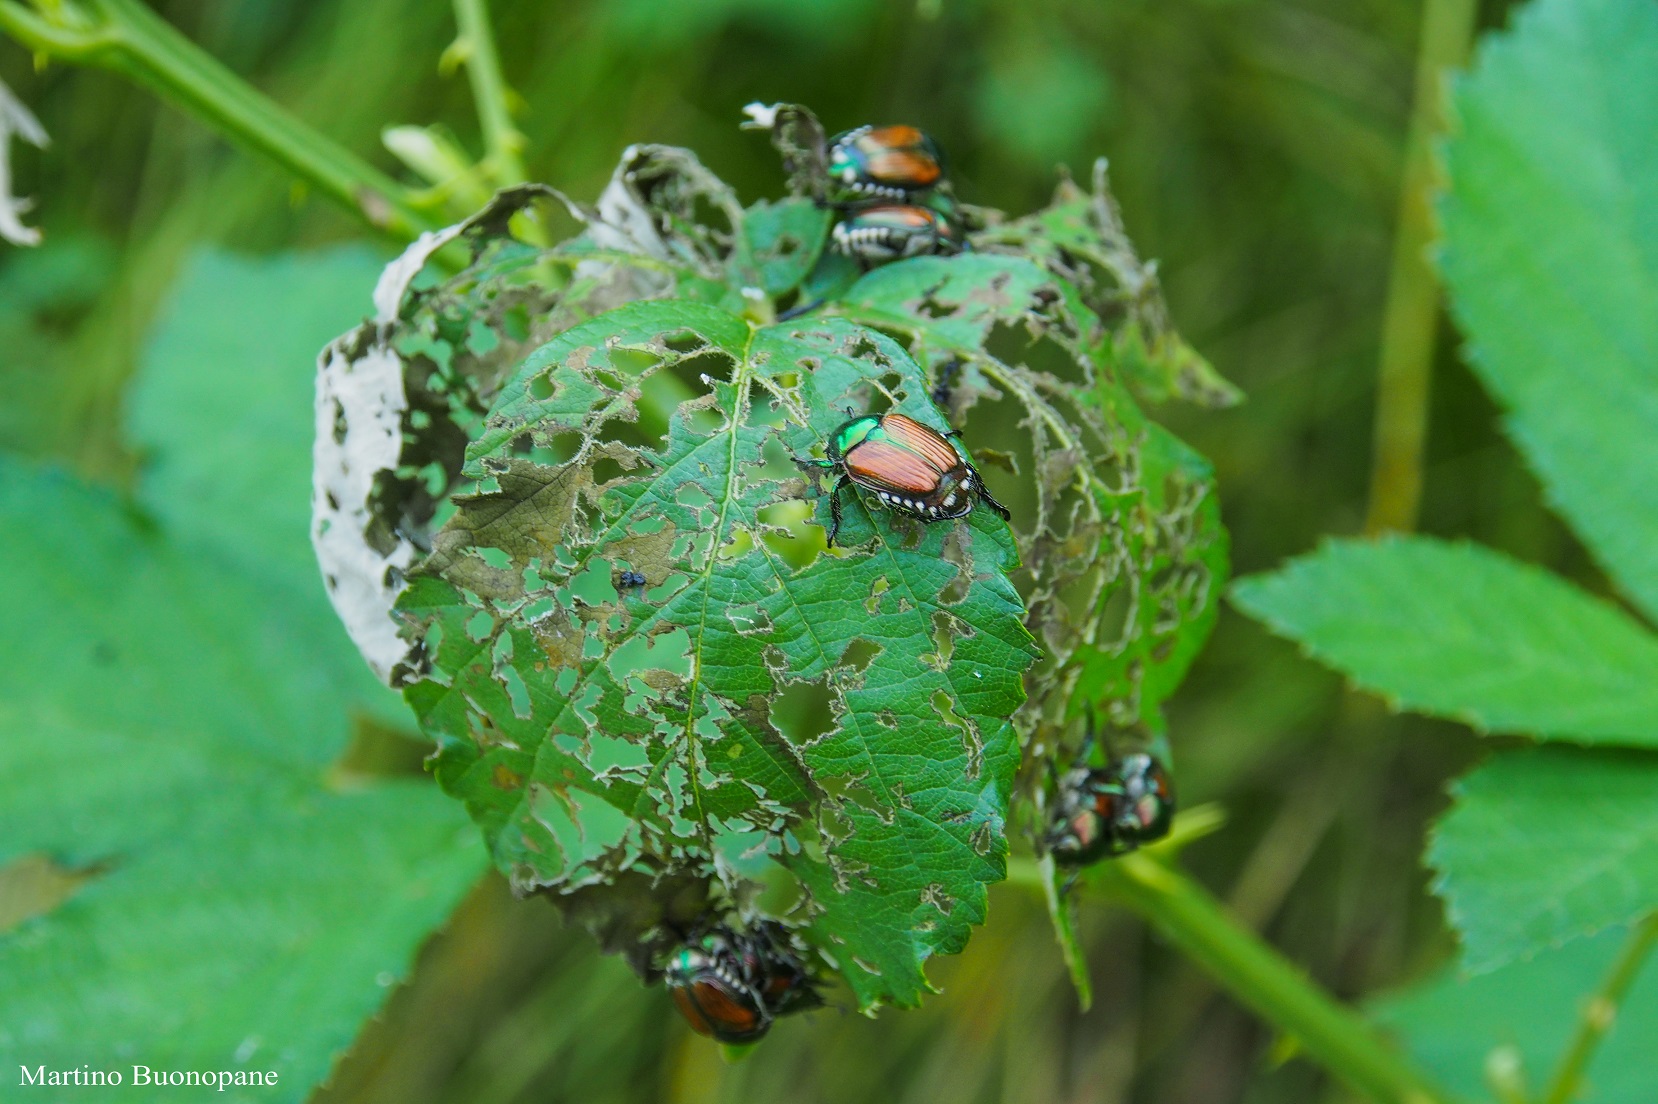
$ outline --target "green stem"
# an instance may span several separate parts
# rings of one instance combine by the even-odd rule
[[[1391,1104],[1445,1104],[1453,1099],[1383,1041],[1367,1021],[1332,998],[1252,932],[1228,916],[1223,905],[1190,879],[1146,854],[1132,854],[1094,868],[1087,884],[1101,888],[1140,914],[1176,946],[1248,1006],[1296,1040],[1307,1054],[1344,1082],[1374,1100]],[[1033,863],[1031,872],[1010,871],[1010,880],[1034,883],[1036,875]]]
[[[1647,957],[1658,942],[1658,913],[1653,913],[1638,924],[1618,956],[1600,988],[1585,1004],[1577,1030],[1543,1099],[1543,1104],[1569,1104],[1576,1096],[1589,1063],[1600,1043],[1612,1026],[1621,1003]]]
[[[0,29],[39,56],[105,68],[127,76],[208,121],[232,139],[272,159],[376,229],[396,238],[409,239],[433,224],[410,203],[407,192],[391,178],[276,105],[136,0],[91,0],[84,7],[61,2],[44,11],[32,10],[13,0],[0,0]]]
[[[499,188],[526,182],[528,178],[521,155],[527,139],[512,123],[507,90],[485,0],[454,0],[454,9],[459,32],[464,44],[462,54],[478,112],[492,176]]]
[[[1382,329],[1369,508],[1365,530],[1370,533],[1415,528],[1423,485],[1423,462],[1439,301],[1438,279],[1427,254],[1434,235],[1432,197],[1435,169],[1433,141],[1444,125],[1442,78],[1447,69],[1461,64],[1468,54],[1477,15],[1477,0],[1427,0],[1423,10],[1412,115],[1408,129],[1390,276]]]

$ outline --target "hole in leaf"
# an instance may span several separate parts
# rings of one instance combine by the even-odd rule
[[[771,720],[780,733],[792,744],[798,746],[812,743],[831,732],[836,724],[836,718],[831,707],[832,695],[825,682],[789,682],[773,698],[771,704]]]

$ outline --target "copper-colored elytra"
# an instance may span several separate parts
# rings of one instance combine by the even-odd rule
[[[927,156],[906,150],[882,150],[869,156],[867,162],[869,176],[879,181],[902,181],[914,187],[925,187],[934,184],[940,175],[938,164]]]
[[[926,460],[890,441],[866,440],[855,447],[846,460],[847,471],[863,485],[918,496],[925,496],[937,488],[939,472]]]
[[[872,129],[859,143],[866,156],[866,170],[873,179],[884,181],[903,182],[912,187],[926,188],[936,183],[941,174],[941,166],[930,154],[915,148],[925,141],[925,136],[916,128],[904,125],[894,125]]]
[[[894,442],[924,457],[941,473],[960,467],[962,463],[960,455],[940,433],[900,413],[889,413],[882,420],[881,429]]]
[[[919,144],[923,139],[922,133],[917,127],[901,124],[873,127],[865,136],[866,139],[883,145],[894,146],[913,146]]]
[[[763,1029],[759,1014],[753,1009],[735,1001],[719,987],[708,983],[696,983],[689,986],[672,989],[672,995],[680,1010],[693,1029],[702,1035],[731,1040]]]

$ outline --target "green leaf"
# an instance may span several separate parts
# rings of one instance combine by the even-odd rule
[[[368,294],[382,266],[374,251],[356,245],[311,253],[254,258],[206,249],[190,259],[146,347],[128,406],[128,430],[146,460],[137,491],[146,509],[172,533],[210,544],[260,582],[272,599],[284,603],[325,660],[353,687],[359,703],[387,721],[409,725],[406,707],[372,675],[343,634],[321,590],[316,557],[309,542],[315,354],[332,336],[362,320],[370,306]]]
[[[1003,823],[1015,783],[1034,831],[1049,762],[1075,757],[1088,716],[1102,717],[1106,748],[1168,750],[1161,710],[1213,624],[1227,553],[1210,466],[1138,411],[1121,377],[1148,374],[1167,392],[1190,375],[1154,284],[1120,232],[1094,217],[1109,206],[1103,186],[1062,245],[1036,223],[966,254],[869,267],[823,247],[829,214],[807,199],[822,132],[804,108],[778,104],[767,115],[797,197],[747,209],[686,150],[630,148],[583,235],[546,251],[507,241],[508,216],[537,190],[508,190],[461,231],[474,265],[409,297],[390,332],[359,330],[335,346],[350,359],[369,346],[396,349],[411,405],[395,473],[376,473],[361,534],[367,547],[396,546],[398,598],[407,644],[384,661],[439,744],[439,776],[468,806],[519,891],[547,893],[649,978],[688,928],[728,914],[782,918],[849,978],[860,1004],[915,1001],[928,955],[958,949],[981,914],[983,882],[1002,876]],[[1013,506],[1013,535],[986,511],[947,526],[920,527],[849,497],[841,550],[821,556],[825,485],[811,491],[790,460],[818,455],[848,411],[905,410],[938,429],[961,428],[988,488]],[[1070,278],[1073,259],[1112,252],[1084,293]],[[1011,731],[1031,753],[1015,781]],[[793,307],[802,319],[767,325]]]
[[[1651,617],[1658,618],[1658,482],[1652,478],[1652,428],[1658,424],[1658,163],[1652,140],[1658,129],[1658,6],[1624,0],[1541,0],[1519,11],[1512,33],[1490,36],[1454,101],[1460,131],[1447,150],[1451,187],[1441,207],[1445,236],[1443,266],[1455,315],[1469,342],[1473,367],[1508,413],[1509,431],[1540,477],[1550,498],[1623,591]]]
[[[1068,179],[1060,184],[1051,206],[987,231],[979,237],[988,246],[1018,249],[1066,282],[1108,328],[1096,338],[1100,361],[1143,398],[1155,404],[1177,397],[1208,407],[1227,407],[1242,401],[1242,394],[1176,333],[1159,283],[1155,264],[1141,261],[1128,235],[1118,206],[1108,186],[1105,160],[1095,161],[1092,192],[1084,192]]]
[[[892,339],[837,319],[760,327],[711,305],[662,300],[630,304],[574,326],[528,357],[496,399],[467,462],[480,491],[463,498],[399,603],[432,666],[405,694],[440,745],[437,774],[483,826],[497,863],[522,891],[548,887],[565,900],[591,892],[643,907],[643,876],[694,876],[739,901],[756,881],[786,894],[793,874],[807,933],[846,976],[861,1004],[917,1002],[928,956],[959,950],[985,910],[985,886],[1005,875],[1004,825],[1018,754],[1010,718],[1024,698],[1020,675],[1035,655],[1008,572],[1017,562],[1008,527],[984,508],[964,521],[926,526],[874,508],[848,490],[839,550],[826,554],[805,521],[828,524],[827,485],[813,493],[791,458],[813,456],[853,409],[894,409],[944,429],[916,365]],[[679,407],[660,446],[632,430],[638,397],[660,372],[705,381],[706,394]],[[784,722],[788,696],[817,703],[804,724]],[[622,571],[642,573],[645,587],[620,585]]]
[[[347,710],[356,692],[311,621],[209,544],[171,541],[107,494],[6,461],[0,463],[0,620],[9,627],[0,639],[0,868],[43,854],[64,869],[96,872],[56,909],[0,934],[0,975],[7,979],[0,1014],[0,1063],[58,1068],[139,1062],[160,1069],[276,1070],[279,1089],[229,1094],[224,1099],[302,1100],[408,966],[419,941],[442,920],[480,868],[471,831],[430,783],[352,780],[330,769],[347,737]]]
[[[1383,1024],[1400,1033],[1413,1056],[1449,1091],[1468,1100],[1488,1100],[1485,1071],[1493,1051],[1502,1048],[1522,1059],[1525,1078],[1535,1094],[1551,1077],[1579,1020],[1583,1003],[1597,990],[1629,933],[1619,928],[1474,977],[1461,976],[1455,966],[1409,991],[1378,1002],[1372,1009]],[[1653,1075],[1652,1055],[1658,1052],[1658,970],[1649,962],[1630,990],[1607,1037],[1596,1052],[1586,1074],[1591,1092],[1583,1097],[1597,1104],[1648,1104],[1652,1099]]]
[[[743,225],[747,251],[762,276],[762,290],[773,296],[781,295],[798,287],[817,264],[827,241],[832,212],[806,199],[790,198],[771,203],[759,203],[746,210]]]
[[[1658,639],[1614,606],[1589,596],[1548,573],[1477,546],[1416,538],[1389,538],[1374,542],[1333,541],[1275,573],[1240,580],[1232,590],[1236,605],[1280,634],[1301,643],[1310,654],[1400,707],[1461,720],[1480,729],[1585,743],[1658,747]]]
[[[1427,861],[1440,872],[1436,889],[1447,901],[1451,922],[1463,935],[1465,969],[1479,972],[1609,926],[1631,923],[1658,907],[1658,757],[1649,753],[1550,748],[1500,753],[1452,786],[1457,802],[1436,828]]]
[[[1057,706],[1066,717],[1097,706],[1118,729],[1161,733],[1160,705],[1177,688],[1213,626],[1228,568],[1227,541],[1209,463],[1144,415],[1109,368],[1111,334],[1071,285],[1026,259],[988,253],[949,258],[922,257],[879,268],[858,281],[837,309],[860,322],[902,334],[947,393],[953,421],[972,440],[1004,445],[1027,477],[1017,490],[1015,526],[1027,538],[1022,571],[1032,579],[1028,623],[1045,647],[1045,659],[1030,680],[1033,706]]]
[[[147,345],[129,406],[128,429],[145,458],[140,494],[164,525],[235,547],[257,570],[281,569],[309,592],[317,588],[317,567],[309,542],[314,379],[317,350],[338,333],[361,321],[372,309],[369,296],[384,261],[365,247],[353,246],[312,253],[253,258],[207,249],[189,261]]]

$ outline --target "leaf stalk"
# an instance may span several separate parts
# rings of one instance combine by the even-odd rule
[[[497,45],[485,0],[454,0],[454,10],[460,38],[459,52],[468,75],[478,113],[487,155],[487,168],[497,187],[507,187],[526,182],[528,178],[522,155],[527,140],[512,122],[509,91],[504,78]]]
[[[1373,1100],[1387,1104],[1453,1104],[1456,1100],[1391,1047],[1361,1015],[1342,1005],[1253,932],[1227,914],[1225,907],[1192,879],[1145,851],[1093,867],[1085,880],[1136,912],[1240,1001],[1295,1040],[1306,1054],[1342,1081]],[[1034,862],[1010,863],[1010,881],[1040,890],[1042,873]]]
[[[1381,337],[1367,534],[1415,529],[1423,486],[1423,462],[1440,298],[1438,278],[1428,253],[1435,234],[1431,195],[1436,169],[1432,142],[1445,126],[1443,74],[1467,59],[1479,8],[1475,0],[1428,0],[1424,6],[1415,80],[1414,104],[1408,128],[1392,259]]]
[[[137,0],[89,0],[85,3],[38,3],[33,9],[15,0],[0,0],[0,30],[40,57],[109,69],[153,90],[166,99],[209,122],[233,141],[268,157],[375,229],[394,239],[407,240],[436,225],[416,208],[408,191],[385,174],[267,98]]]

